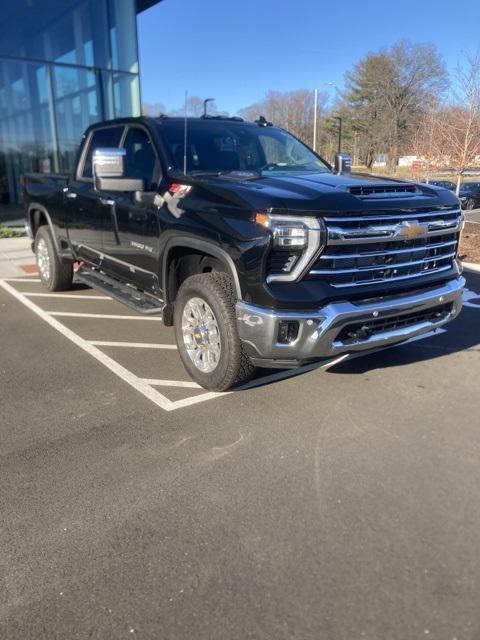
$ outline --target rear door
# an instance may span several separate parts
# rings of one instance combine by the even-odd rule
[[[143,179],[145,183],[145,192],[140,199],[133,193],[104,194],[107,201],[103,206],[115,222],[104,236],[105,268],[114,275],[135,284],[146,291],[150,291],[158,286],[159,244],[160,227],[159,210],[153,203],[153,196],[157,192],[161,174],[161,167],[158,155],[149,133],[146,128],[140,125],[128,125],[120,145],[126,149],[125,164],[125,177]]]
[[[100,264],[103,251],[103,240],[105,233],[111,229],[113,222],[102,201],[110,194],[99,194],[94,188],[92,169],[92,154],[95,148],[110,147],[118,147],[124,130],[124,125],[114,125],[97,129],[90,132],[79,161],[76,174],[69,181],[66,196],[67,219],[70,221],[68,231],[69,238],[79,257],[89,263]]]

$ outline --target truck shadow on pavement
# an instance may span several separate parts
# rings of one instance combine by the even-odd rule
[[[295,369],[258,369],[253,379],[246,384],[231,390],[237,392],[272,384],[286,378],[295,377],[316,369],[324,369],[326,373],[343,374],[361,374],[376,369],[400,366],[434,359],[452,353],[468,350],[480,350],[480,273],[466,273],[466,288],[464,294],[464,306],[458,318],[444,328],[434,333],[419,337],[400,345],[378,349],[373,352],[352,354],[335,364],[333,360],[314,363]],[[91,288],[79,282],[73,284],[71,292],[83,292],[87,293]]]
[[[396,346],[379,350],[367,355],[346,360],[327,369],[329,373],[344,374],[361,374],[373,369],[400,366],[433,359],[453,353],[469,350],[480,351],[480,273],[464,273],[466,280],[466,286],[464,294],[464,302],[462,310],[458,317],[443,329]]]

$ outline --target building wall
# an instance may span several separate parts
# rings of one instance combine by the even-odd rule
[[[30,172],[69,172],[82,132],[93,122],[113,117],[140,114],[140,99],[135,0],[12,0],[0,13],[0,147],[0,207],[21,203],[20,175]]]

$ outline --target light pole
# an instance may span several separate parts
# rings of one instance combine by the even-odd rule
[[[332,118],[338,120],[339,125],[338,128],[338,153],[341,153],[342,141],[342,127],[343,121],[342,117],[338,116],[332,116]],[[326,85],[333,87],[336,93],[336,94],[340,94],[340,92],[337,85],[333,82],[327,82]]]
[[[342,139],[342,117],[338,116],[332,116],[332,118],[338,120],[339,124],[338,131],[338,153],[341,153]]]
[[[203,117],[206,118],[207,116],[207,108],[208,102],[211,102],[215,100],[214,98],[208,98],[203,101],[204,110]]]
[[[314,93],[314,112],[313,133],[313,151],[316,151],[317,125],[317,108],[318,94],[318,90],[319,89],[315,88]]]

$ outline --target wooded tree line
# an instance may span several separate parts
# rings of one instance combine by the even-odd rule
[[[457,69],[449,77],[437,49],[431,44],[417,44],[401,41],[377,52],[367,54],[346,75],[344,91],[335,89],[334,100],[326,89],[318,92],[317,107],[316,150],[331,161],[337,149],[339,116],[343,125],[342,150],[351,153],[354,165],[365,165],[369,170],[378,154],[386,154],[390,171],[395,171],[402,155],[415,155],[422,159],[424,173],[433,172],[442,167],[448,168],[460,176],[465,169],[473,165],[480,166],[480,55],[465,55]],[[286,92],[268,90],[264,99],[241,110],[239,115],[253,120],[262,115],[275,124],[288,130],[313,147],[314,124],[314,91],[305,89]],[[203,99],[191,95],[188,105],[189,115],[200,115],[203,111]],[[209,113],[218,113],[214,103],[209,103]],[[183,107],[175,111],[176,116],[184,113]],[[155,105],[156,114],[163,109],[161,105]]]

